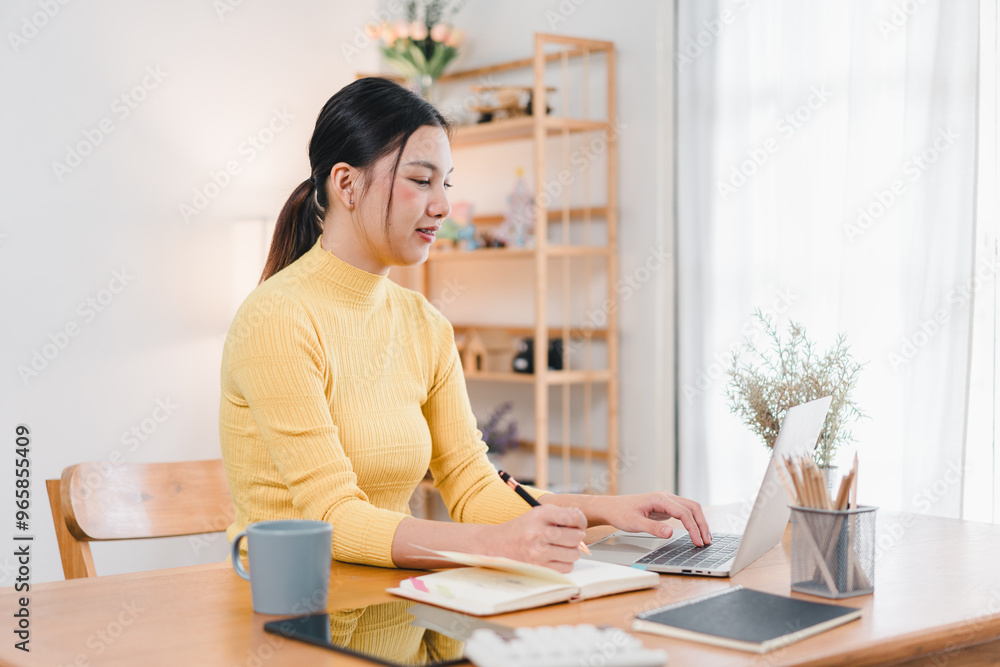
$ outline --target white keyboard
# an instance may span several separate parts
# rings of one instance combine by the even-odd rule
[[[465,656],[478,667],[582,667],[599,664],[605,667],[659,667],[667,663],[666,651],[646,649],[640,640],[618,628],[580,624],[558,626],[522,627],[514,630],[515,638],[505,639],[491,629],[478,628],[465,643]]]

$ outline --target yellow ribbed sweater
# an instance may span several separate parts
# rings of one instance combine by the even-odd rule
[[[408,665],[419,665],[446,660],[460,660],[463,653],[464,643],[436,631],[411,624],[415,617],[406,611],[415,605],[410,601],[392,601],[357,608],[330,612],[329,617],[331,642],[365,654],[379,656],[386,660]]]
[[[409,514],[408,499],[429,468],[452,518],[459,522],[502,523],[527,511],[528,505],[501,482],[489,460],[470,405],[450,323],[421,294],[401,287],[387,278],[358,269],[322,249],[319,241],[303,256],[256,288],[238,310],[225,342],[221,375],[220,430],[222,453],[235,508],[235,519],[226,532],[231,541],[249,522],[290,518],[326,520],[333,525],[332,557],[341,561],[392,567],[391,548],[396,526]]]

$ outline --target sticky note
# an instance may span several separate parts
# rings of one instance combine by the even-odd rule
[[[429,592],[424,582],[417,578],[413,577],[409,577],[409,580],[412,584],[415,589],[424,592]]]
[[[438,591],[445,597],[454,599],[454,596],[448,588],[442,585],[438,584],[437,587]]]

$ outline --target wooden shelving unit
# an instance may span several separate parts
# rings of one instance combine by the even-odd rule
[[[433,249],[418,281],[430,299],[431,272],[446,271],[452,263],[473,261],[510,262],[516,271],[533,270],[534,327],[517,327],[498,322],[483,324],[454,324],[456,335],[469,329],[497,329],[534,338],[534,374],[523,374],[510,371],[466,372],[467,381],[534,385],[534,439],[521,441],[525,451],[533,450],[535,462],[534,484],[545,489],[554,481],[549,469],[550,455],[562,458],[562,486],[569,485],[570,460],[583,460],[586,490],[611,493],[618,492],[618,414],[619,370],[616,279],[617,271],[617,167],[615,84],[615,55],[613,43],[536,32],[533,57],[443,75],[441,82],[483,79],[494,73],[528,69],[532,77],[533,100],[546,100],[546,85],[557,85],[562,104],[552,104],[555,115],[545,115],[546,103],[534,103],[532,116],[459,127],[452,138],[453,152],[476,146],[518,141],[531,145],[533,153],[533,193],[545,192],[547,164],[567,164],[570,136],[600,136],[606,147],[606,202],[591,204],[589,184],[585,189],[584,202],[570,205],[568,194],[544,208],[536,208],[534,248],[496,248],[467,251]],[[594,265],[601,269],[607,284],[607,299],[590,304],[588,289],[584,313],[603,308],[606,321],[599,327],[554,326],[548,317],[552,291],[559,291],[563,314],[570,313],[570,291],[595,280]],[[607,435],[595,446],[591,424],[593,391],[597,384],[605,390]],[[598,119],[589,114],[589,83],[594,81],[591,60],[598,60],[598,76],[606,76],[606,110]],[[550,391],[562,391],[561,442],[570,446],[549,441]],[[583,113],[578,117],[567,117],[570,93],[568,72],[571,59],[582,87]],[[564,347],[563,370],[547,370],[548,339],[561,337]],[[585,361],[582,368],[570,368],[566,346],[569,341],[581,344]],[[605,345],[606,367],[590,367],[592,344]],[[591,224],[601,219],[607,231],[602,243],[591,242]],[[571,442],[571,422],[583,419],[583,442]],[[502,215],[480,215],[472,220],[478,226],[500,223]],[[583,387],[582,405],[571,405],[571,387]],[[570,225],[582,226],[584,242],[571,242]],[[601,484],[595,484],[591,462],[597,462],[601,469]],[[546,81],[547,68],[559,70],[558,81]],[[592,165],[586,165],[584,182],[590,184]],[[510,297],[501,292],[488,295],[491,299]],[[571,280],[571,264],[576,272],[585,276]],[[549,143],[562,146],[561,152],[550,148]],[[550,243],[550,231],[559,241]]]

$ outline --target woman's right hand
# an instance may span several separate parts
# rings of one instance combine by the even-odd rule
[[[578,545],[583,540],[588,522],[583,512],[577,508],[543,505],[534,507],[519,517],[502,524],[490,526],[482,533],[482,554],[502,556],[521,561],[549,567],[561,573],[571,572],[574,563],[581,555]]]

